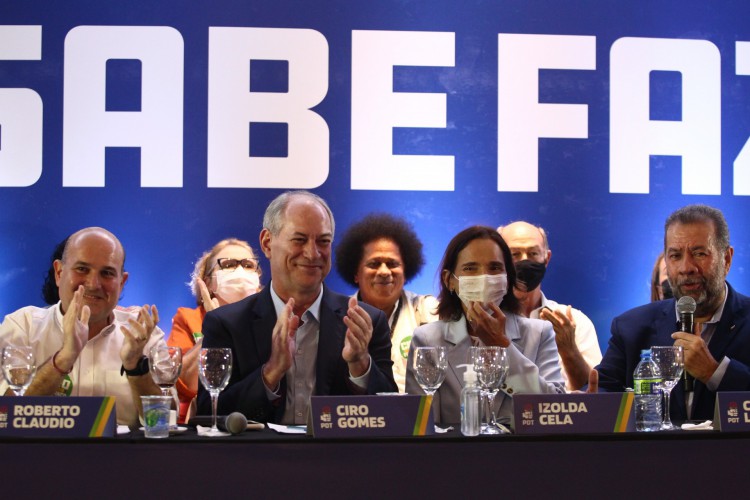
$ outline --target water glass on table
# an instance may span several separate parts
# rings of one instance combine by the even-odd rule
[[[9,345],[3,348],[1,361],[3,375],[6,381],[16,396],[23,396],[34,376],[36,369],[34,354],[32,348],[28,346],[23,346]]]
[[[675,430],[681,428],[671,423],[670,410],[670,396],[671,392],[681,378],[684,370],[684,352],[682,346],[655,346],[651,348],[653,360],[659,368],[662,378],[660,385],[664,398],[661,430]]]
[[[209,436],[222,436],[226,434],[218,430],[217,421],[217,414],[218,398],[220,393],[228,384],[232,369],[232,353],[230,348],[202,348],[199,357],[199,378],[205,389],[209,392],[212,402],[212,426],[210,430],[203,435]]]
[[[471,358],[486,404],[486,408],[480,433],[487,435],[503,434],[509,432],[497,423],[494,407],[494,400],[496,395],[506,378],[509,366],[508,356],[505,348],[497,346],[476,346],[471,348]]]
[[[144,434],[146,438],[168,438],[170,429],[170,412],[172,401],[172,395],[142,395],[141,400],[143,409],[144,429]]]
[[[447,351],[445,347],[417,347],[413,359],[413,366],[417,382],[427,395],[433,396],[444,380],[447,367]]]
[[[149,370],[154,381],[160,388],[163,396],[169,396],[180,375],[182,366],[182,351],[180,347],[163,345],[156,345],[149,351]]]
[[[182,364],[182,348],[175,346],[169,346],[162,344],[153,346],[149,352],[149,371],[156,385],[160,387],[163,396],[170,396],[174,397],[172,390],[178,379],[181,372]],[[177,428],[177,410],[170,410],[170,426],[173,430]],[[175,400],[175,408],[179,408],[179,400]]]

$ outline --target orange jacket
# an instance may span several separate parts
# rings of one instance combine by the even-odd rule
[[[179,308],[172,320],[172,328],[167,341],[167,345],[180,347],[184,353],[190,349],[195,345],[195,340],[192,333],[202,331],[202,325],[206,312],[202,305],[193,309],[185,307]],[[177,390],[180,402],[179,423],[184,423],[185,418],[190,402],[197,394],[198,387],[189,387],[187,383],[180,377],[175,386]]]

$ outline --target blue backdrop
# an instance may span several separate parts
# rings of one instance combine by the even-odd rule
[[[446,244],[455,233],[471,224],[501,225],[521,218],[546,227],[554,254],[543,287],[547,296],[582,309],[595,323],[604,350],[612,317],[649,299],[649,278],[654,259],[661,249],[664,218],[678,206],[702,201],[722,209],[728,220],[736,256],[728,278],[739,291],[750,292],[745,266],[750,243],[746,229],[750,185],[741,151],[750,134],[750,27],[748,2],[652,1],[351,1],[74,1],[64,2],[33,1],[0,3],[0,315],[42,301],[40,289],[54,244],[79,228],[99,224],[118,235],[126,247],[129,278],[121,304],[157,303],[166,332],[177,306],[195,304],[185,285],[196,257],[218,240],[233,235],[257,245],[264,206],[284,189],[307,187],[328,200],[337,218],[337,234],[374,209],[402,215],[413,223],[426,247],[426,268],[407,288],[424,294],[436,290],[436,270]],[[333,271],[326,282],[346,294],[352,291]]]

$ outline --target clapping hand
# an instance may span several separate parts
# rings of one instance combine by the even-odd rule
[[[298,316],[294,315],[293,311],[295,302],[291,297],[284,307],[274,327],[272,335],[271,355],[269,361],[262,367],[262,375],[264,383],[270,390],[275,390],[287,370],[291,367],[294,355],[296,351],[296,332],[300,324],[300,320]]]
[[[200,292],[203,306],[206,312],[212,311],[220,306],[219,302],[217,298],[212,298],[207,286],[203,280],[197,277],[197,282]]]
[[[554,311],[546,307],[541,310],[539,314],[540,319],[547,320],[552,324],[555,335],[557,345],[559,350],[572,350],[577,347],[575,339],[576,324],[573,318],[571,306],[567,306],[564,312],[561,310]]]
[[[76,358],[86,344],[88,340],[90,310],[89,306],[83,304],[83,298],[84,288],[82,284],[75,292],[66,312],[63,317],[63,347],[60,349],[74,354]]]
[[[123,365],[126,369],[134,369],[143,354],[143,350],[150,338],[159,320],[158,310],[155,305],[144,305],[140,309],[136,318],[129,318],[127,324],[122,326],[122,330],[125,340],[121,349],[120,354]]]
[[[346,315],[343,320],[347,328],[342,355],[343,359],[348,363],[350,374],[356,378],[365,374],[369,368],[370,359],[368,348],[370,341],[372,337],[373,329],[372,321],[368,313],[359,305],[355,297],[350,297],[348,305],[349,307]]]

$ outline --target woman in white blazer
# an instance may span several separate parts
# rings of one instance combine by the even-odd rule
[[[406,379],[406,392],[410,394],[425,394],[414,377],[413,356],[415,348],[425,346],[447,346],[448,367],[445,380],[433,398],[433,410],[436,423],[455,424],[460,423],[460,394],[463,384],[464,365],[471,362],[469,352],[472,345],[498,345],[507,349],[509,360],[509,371],[506,381],[495,399],[494,404],[498,422],[509,423],[512,413],[512,396],[517,393],[564,393],[564,387],[552,325],[546,321],[526,318],[518,314],[519,304],[512,291],[516,283],[516,275],[509,247],[495,229],[483,226],[472,226],[457,234],[448,245],[441,263],[441,287],[438,311],[440,321],[415,328],[410,348]],[[459,285],[461,281],[468,285],[469,278],[490,281],[492,301],[483,304],[466,300],[467,290],[462,295]],[[503,288],[501,275],[507,276],[507,282]]]

